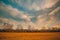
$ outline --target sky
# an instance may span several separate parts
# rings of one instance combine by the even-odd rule
[[[60,2],[59,4],[60,1],[58,0],[0,0],[0,24],[1,26],[4,22],[5,23],[13,25],[12,29],[17,29],[21,27],[21,26],[25,29],[27,29],[30,25],[31,27],[31,29],[39,29],[45,27],[46,28],[50,28],[55,27],[60,28],[60,4],[59,6]],[[0,29],[6,28],[4,27],[0,27]],[[19,27],[18,28],[18,26],[19,26]]]

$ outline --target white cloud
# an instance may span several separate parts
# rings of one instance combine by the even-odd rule
[[[33,10],[31,9],[38,11],[41,9],[40,6],[35,3],[32,4],[30,9]]]
[[[45,0],[33,0],[33,3],[32,0],[26,0],[26,2],[21,0],[15,0],[12,2],[15,2],[19,5],[23,6],[28,9],[31,10],[39,11],[39,10],[47,8],[50,8],[56,4],[59,0],[47,0],[49,1]]]
[[[33,9],[37,11],[42,10],[40,9],[50,8],[56,4],[59,0],[47,0],[49,1],[45,0],[41,1],[37,0],[38,1],[34,1],[30,7],[32,8],[30,9]]]
[[[55,15],[57,11],[58,12],[60,9],[60,7],[57,7],[56,9],[49,13],[49,15]]]
[[[1,17],[3,18],[0,17],[0,21],[2,22],[2,25],[0,25],[0,30],[2,28],[3,29],[7,29],[11,28],[12,29],[16,29],[17,27],[16,28],[17,24],[18,24],[20,23],[12,19],[5,18]],[[4,24],[5,23],[7,24]]]
[[[16,17],[27,20],[28,21],[30,21],[30,15],[29,17],[26,13],[25,15],[23,11],[19,11],[17,8],[13,8],[12,6],[4,4],[5,3],[1,3],[0,6],[0,10],[2,10],[9,13],[11,16]]]
[[[24,29],[28,29],[29,25],[30,27],[30,29],[36,29],[36,25],[32,22],[31,21],[29,22],[30,21],[25,22],[21,21],[21,22],[16,21],[12,19],[4,18],[0,18],[0,21],[4,23],[1,23],[4,25],[0,25],[0,29],[9,29],[10,28],[14,30],[19,29],[21,29],[21,27]],[[7,23],[7,26],[3,24],[6,23]]]
[[[28,14],[25,14],[23,11],[19,11],[17,8],[14,8],[11,6],[10,5],[7,5],[3,3],[0,4],[0,10],[2,10],[9,13],[10,15],[14,17],[18,17],[18,18],[24,19],[24,20],[28,20],[25,22],[22,21],[22,22],[18,22],[13,20],[12,19],[10,20],[10,19],[5,19],[5,18],[3,18],[3,22],[9,22],[11,24],[15,25],[12,27],[12,29],[18,29],[18,26],[17,25],[19,25],[22,26],[24,29],[27,29],[28,27],[31,26],[31,28],[37,28],[37,29],[40,29],[40,28],[45,26],[47,28],[47,27],[55,26],[56,24],[55,23],[56,21],[55,21],[56,20],[55,18],[52,20],[52,17],[50,15],[54,15],[55,11],[53,11],[51,13],[50,12],[48,16],[44,14],[44,15],[40,15],[37,17],[37,20],[36,23],[33,23],[30,18],[32,18],[32,16],[30,16]],[[37,2],[35,1],[31,4],[31,2],[30,1],[29,2],[25,4],[23,3],[25,7],[30,10],[35,10],[35,11],[39,11],[41,9],[49,8],[56,4],[57,2],[56,0],[55,1],[54,0],[49,0],[47,1],[47,0],[44,0],[40,5],[37,0]],[[21,0],[18,0],[18,1],[15,0],[15,1],[12,2],[15,2],[16,1],[19,4],[20,3],[22,5],[21,3]],[[58,9],[56,9],[57,10],[60,9],[60,7]],[[49,21],[46,20],[49,19]],[[20,1],[18,2],[18,1]],[[33,17],[35,17],[33,16]],[[55,16],[54,16],[55,17]],[[49,18],[48,18],[49,17]],[[2,19],[1,19],[2,20]],[[12,21],[11,20],[12,20]],[[52,25],[53,24],[53,25]]]
[[[59,0],[47,0],[49,1],[45,0],[44,3],[43,2],[41,6],[44,10],[44,8],[50,8],[56,4]]]
[[[23,11],[19,11],[18,9],[11,7],[13,6],[7,5],[2,2],[0,5],[0,11],[1,9],[4,13],[4,11],[8,13],[10,15],[14,17],[16,17],[20,18],[24,20],[28,20],[25,22],[24,21],[20,22],[16,21],[12,19],[4,18],[0,18],[0,22],[2,20],[4,22],[8,24],[10,24],[14,26],[11,28],[15,30],[19,27],[16,25],[19,25],[23,27],[25,29],[27,29],[30,24],[31,27],[35,27],[34,23],[32,23],[30,19],[31,17],[32,16],[28,16],[26,13],[25,15]],[[4,26],[3,25],[3,27],[4,27]]]
[[[59,10],[60,10],[60,7],[57,7],[57,8],[53,10],[53,11],[48,14],[48,16],[44,14],[43,15],[39,15],[37,18],[37,22],[36,23],[38,27],[39,28],[44,27],[49,28],[47,27],[53,28],[51,27],[60,28],[60,21],[57,20],[57,16],[55,15],[57,15]]]

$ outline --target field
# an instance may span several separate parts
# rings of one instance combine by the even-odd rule
[[[60,40],[60,32],[28,32],[30,33],[26,32],[0,32],[0,40]]]

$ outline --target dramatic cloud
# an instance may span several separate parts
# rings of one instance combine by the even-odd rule
[[[59,0],[47,0],[49,1],[45,0],[42,4],[42,6],[40,6],[44,9],[45,8],[50,8],[54,6]]]
[[[47,0],[49,1],[45,0],[24,0],[26,1],[22,0],[17,0],[19,1],[15,0],[11,2],[15,3],[13,2],[15,2],[20,5],[25,7],[30,10],[34,10],[38,11],[42,9],[49,8],[50,8],[56,4],[59,0]]]
[[[11,16],[16,17],[23,19],[30,21],[30,16],[29,16],[23,13],[25,12],[21,11],[17,10],[19,9],[13,8],[13,7],[9,5],[4,5],[6,4],[2,3],[0,5],[0,10],[4,11],[11,15]]]
[[[55,15],[56,13],[59,14],[57,13],[60,9],[60,7],[57,7],[56,9],[49,13],[49,15]]]
[[[23,28],[23,29],[39,29],[39,30],[43,28],[48,29],[49,28],[55,27],[55,28],[60,28],[60,18],[59,18],[60,17],[60,7],[58,3],[59,2],[59,0],[7,0],[7,3],[6,0],[2,0],[0,1],[0,29],[4,29],[5,28],[9,29],[10,28],[14,29],[14,30]],[[6,27],[2,27],[2,25],[4,26],[3,24],[5,23],[7,23],[7,25],[10,25],[10,27],[7,27],[7,26]],[[3,24],[1,24],[2,22]],[[12,24],[12,27],[11,27]]]
[[[37,18],[37,23],[38,27],[47,27],[45,28],[55,27],[60,28],[60,21],[58,21],[59,17],[57,17],[58,15],[59,14],[60,16],[59,12],[60,14],[60,12],[57,11],[60,11],[60,7],[58,7],[51,12],[46,15],[47,14],[41,15],[40,14]]]
[[[32,9],[38,11],[42,9],[49,8],[50,8],[56,4],[59,0],[47,0],[49,1],[45,0],[39,0],[41,1],[37,0],[36,2],[36,0],[31,4],[29,9]]]
[[[3,29],[16,29],[17,28],[16,25],[19,24],[17,21],[10,19],[4,18],[0,18],[0,30],[2,28]],[[14,27],[15,28],[13,28],[13,27]]]
[[[12,19],[2,18],[0,18],[0,29],[13,29],[14,30],[23,28],[24,29],[29,29],[30,26],[30,29],[36,29],[36,25],[30,21],[31,22],[26,21],[28,22],[19,22]]]
[[[4,4],[5,3],[1,3],[0,6],[1,6],[0,9],[1,10],[4,12],[4,11],[8,13],[10,15],[15,18],[19,18],[23,20],[26,20],[26,22],[22,22],[24,21],[20,22],[16,21],[12,19],[2,17],[2,19],[0,16],[0,21],[5,22],[3,23],[11,24],[13,27],[10,28],[17,30],[15,29],[20,29],[17,27],[21,27],[21,25],[24,29],[27,29],[29,26],[34,27],[35,27],[34,23],[32,23],[30,19],[32,17],[27,15],[28,14],[24,14],[24,12],[20,11],[17,9],[12,7],[12,6]],[[7,13],[3,13],[3,15],[5,14]],[[20,26],[18,26],[19,24]],[[8,26],[9,26],[9,25],[8,24]],[[4,28],[4,27],[3,26],[3,28]],[[7,28],[8,28],[8,27],[7,26]]]

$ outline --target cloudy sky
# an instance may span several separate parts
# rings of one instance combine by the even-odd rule
[[[1,22],[13,24],[14,26],[11,28],[16,29],[19,27],[15,25],[19,25],[26,29],[27,28],[29,27],[27,26],[31,26],[32,30],[34,28],[49,27],[53,27],[58,26],[59,29],[60,27],[60,4],[59,6],[60,2],[59,4],[60,1],[58,0],[0,0],[0,25],[1,23]],[[1,26],[0,28],[1,30]]]

